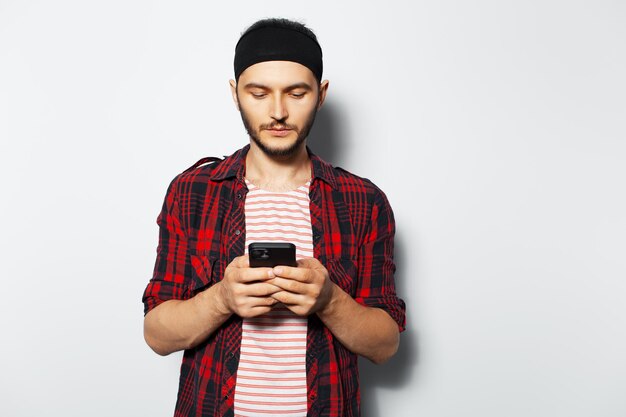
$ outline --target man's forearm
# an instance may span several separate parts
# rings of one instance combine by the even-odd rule
[[[399,332],[397,323],[382,309],[363,306],[355,301],[355,300],[333,283],[333,294],[330,301],[325,308],[317,312],[318,316],[340,342],[351,351],[367,358],[373,362],[379,364],[385,362],[396,353],[399,343]]]
[[[149,312],[144,319],[144,337],[148,345],[157,353],[161,355],[167,355],[173,352],[194,347],[206,339],[230,317],[231,313],[226,313],[226,308],[220,308],[218,301],[219,283],[187,300],[169,300],[162,303]]]

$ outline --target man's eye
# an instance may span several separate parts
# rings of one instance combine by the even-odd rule
[[[264,93],[253,93],[255,92],[251,93],[254,98],[262,98],[266,96],[266,94]]]
[[[305,93],[301,92],[303,93],[291,93],[292,97],[296,98],[300,98],[304,97]]]

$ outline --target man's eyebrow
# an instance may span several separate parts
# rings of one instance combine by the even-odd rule
[[[295,89],[299,89],[312,90],[312,86],[305,82],[301,82],[299,83],[293,84],[285,88],[285,91],[290,91]]]
[[[263,89],[270,89],[266,86],[261,84],[250,82],[252,83],[249,83],[245,84],[243,88],[246,89],[254,88]]]
[[[297,89],[313,90],[312,86],[305,82],[299,82],[301,83],[296,83],[288,86],[283,89],[285,91],[289,91]],[[249,82],[242,87],[245,89],[252,89],[254,88],[266,90],[270,90],[270,87],[259,83]]]

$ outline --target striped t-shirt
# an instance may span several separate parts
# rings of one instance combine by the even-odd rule
[[[271,416],[276,415],[292,417],[307,415],[306,351],[307,331],[307,318],[298,316],[279,303],[270,313],[253,318],[243,320],[243,327],[240,358],[235,391],[234,408],[235,416]],[[296,245],[296,259],[313,256],[313,247],[309,203],[309,191],[310,181],[294,190],[286,192],[270,192],[257,187],[246,180],[248,188],[245,204],[246,234],[246,254],[249,243],[258,242],[288,242]]]

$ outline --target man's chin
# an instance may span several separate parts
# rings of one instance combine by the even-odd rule
[[[297,137],[293,139],[288,137],[280,138],[273,137],[271,138],[265,138],[251,137],[255,143],[266,155],[274,157],[289,157],[296,154],[304,141],[304,139],[301,140]]]

